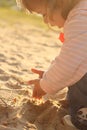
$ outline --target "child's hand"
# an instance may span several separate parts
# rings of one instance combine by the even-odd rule
[[[33,94],[32,96],[37,99],[41,99],[42,97],[43,96],[47,93],[45,92],[44,92],[40,86],[40,79],[36,79],[28,81],[29,86],[30,85],[33,84],[34,85]]]
[[[41,78],[42,78],[44,71],[39,70],[31,68],[33,69],[30,70],[34,73],[38,74],[40,79]]]

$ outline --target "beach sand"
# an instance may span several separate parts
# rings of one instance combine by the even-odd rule
[[[0,21],[0,130],[61,130],[66,129],[66,128],[62,119],[64,115],[68,114],[68,107],[65,107],[60,104],[59,101],[65,98],[67,90],[66,88],[54,96],[47,95],[47,96],[40,101],[38,101],[34,99],[32,99],[32,86],[27,85],[26,82],[27,81],[34,78],[38,77],[38,75],[34,74],[31,72],[31,68],[35,68],[43,70],[46,70],[55,56],[58,55],[61,47],[57,40],[57,35],[56,33],[51,31],[52,30],[42,29],[34,26],[28,25],[30,24],[16,23],[14,24],[9,26],[5,21]],[[72,129],[68,129],[66,130],[70,130]]]

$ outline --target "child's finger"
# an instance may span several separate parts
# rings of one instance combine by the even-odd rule
[[[35,98],[37,97],[37,90],[35,88],[33,91],[33,96],[32,94],[33,98]]]
[[[40,75],[43,74],[43,71],[35,69],[32,68],[31,71],[35,73]]]
[[[30,84],[28,85],[35,84],[37,83],[37,79],[33,79],[35,80],[30,80],[26,83]]]

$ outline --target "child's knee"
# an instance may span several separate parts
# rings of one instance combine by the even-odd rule
[[[71,115],[71,120],[74,125],[80,130],[87,130],[87,108],[82,108],[80,109],[75,113]]]

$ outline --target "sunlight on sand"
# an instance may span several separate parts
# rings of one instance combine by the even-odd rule
[[[44,29],[39,28],[34,26],[27,23],[16,22],[9,25],[6,21],[0,20],[0,130],[61,130],[65,129],[65,127],[62,121],[62,117],[68,113],[66,108],[56,100],[63,99],[64,99],[67,90],[66,89],[61,92],[60,93],[53,96],[51,95],[47,95],[41,100],[36,100],[32,99],[32,86],[28,85],[24,82],[37,77],[39,77],[31,73],[31,68],[34,67],[38,69],[45,70],[47,69],[50,63],[56,55],[58,55],[61,48],[61,44],[58,44],[58,38],[57,40],[58,34],[50,30]]]

